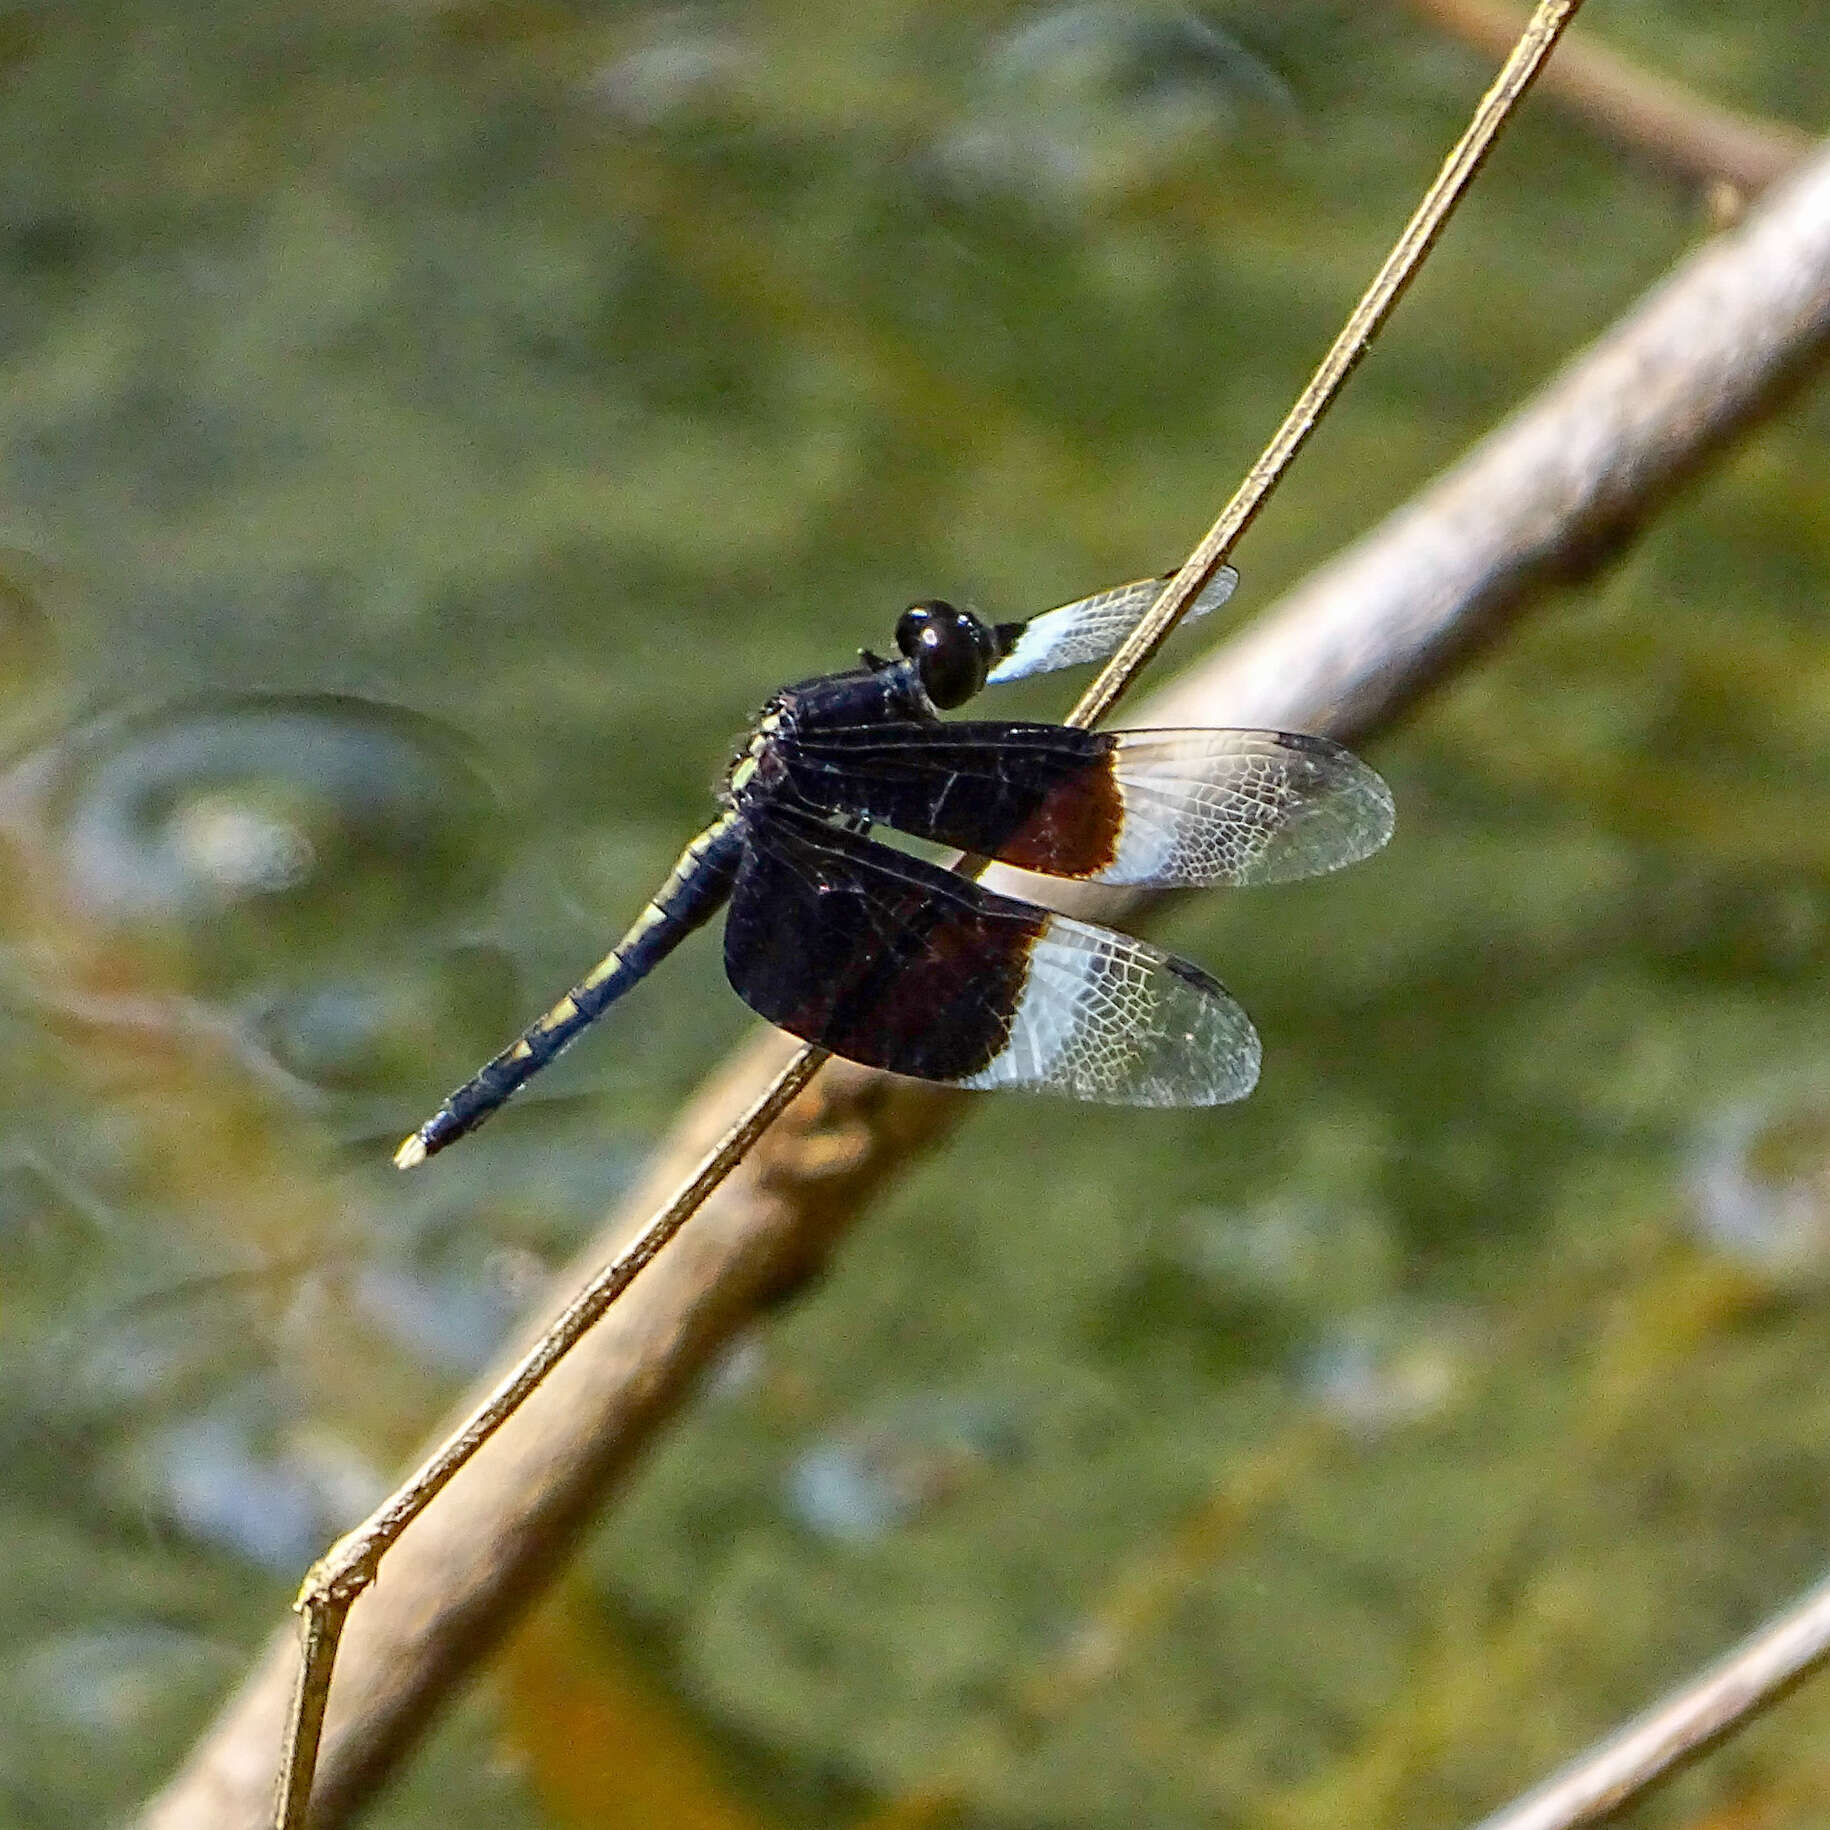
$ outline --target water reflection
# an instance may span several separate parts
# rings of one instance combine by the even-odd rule
[[[1097,1309],[1100,1340],[1113,1355],[1165,1365],[1179,1361],[1185,1372],[1229,1378],[1252,1371],[1280,1371],[1329,1318],[1357,1312],[1388,1297],[1398,1275],[1401,1252],[1391,1224],[1373,1205],[1335,1195],[1287,1186],[1240,1206],[1204,1203],[1182,1209],[1151,1228],[1136,1262]]]
[[[321,1430],[279,1430],[267,1416],[263,1393],[229,1398],[200,1415],[177,1422],[151,1435],[136,1451],[137,1485],[144,1500],[190,1537],[282,1575],[298,1570],[334,1538],[364,1517],[387,1492],[388,1481],[350,1445]]]
[[[479,1373],[503,1343],[529,1297],[544,1285],[548,1267],[535,1254],[505,1245],[491,1249],[480,1267],[437,1269],[418,1264],[379,1262],[364,1267],[357,1275],[351,1292],[363,1315],[383,1329],[394,1346],[426,1368],[455,1377]]]
[[[651,39],[607,65],[588,82],[588,98],[608,117],[634,129],[678,125],[728,113],[747,82],[758,74],[759,58],[729,32],[687,15],[670,13],[655,23]]]
[[[174,1758],[202,1712],[236,1672],[244,1655],[230,1640],[214,1640],[147,1617],[127,1602],[117,1611],[98,1606],[85,1624],[54,1632],[27,1630],[0,1654],[0,1820],[10,1826],[73,1826],[123,1822],[126,1806],[145,1785],[149,1761]],[[62,1587],[60,1576],[33,1559],[25,1620],[42,1620],[48,1598]]]
[[[443,1036],[509,1029],[519,1005],[522,983],[512,956],[500,946],[476,943],[456,946],[382,969],[357,969],[324,975],[312,982],[255,992],[242,1006],[250,1032],[271,1060],[288,1074],[315,1087],[356,1092],[394,1086],[424,1072],[424,1064]]]
[[[380,1087],[405,1068],[419,1071],[444,1035],[471,1045],[476,1029],[518,1005],[513,970],[501,950],[440,935],[503,870],[503,831],[494,797],[453,733],[413,712],[343,695],[261,695],[191,699],[95,718],[30,751],[0,774],[0,837],[8,842],[15,936],[0,965],[14,967],[19,1001],[90,1036],[169,1044],[208,1058],[225,1058],[289,1104],[324,1112],[323,1092]]]
[[[1008,198],[1048,212],[1078,214],[1140,193],[1250,132],[1273,131],[1293,109],[1292,95],[1276,73],[1226,32],[1190,11],[1109,0],[1083,0],[1043,11],[993,41],[982,66],[980,103],[936,142],[930,157],[935,178],[962,198]]]
[[[125,1738],[181,1723],[239,1662],[239,1650],[159,1623],[122,1620],[27,1641],[0,1669],[0,1768],[17,1769],[17,1758],[34,1735],[47,1737],[90,1760],[133,1744]],[[49,1754],[42,1745],[33,1750],[43,1759]]]
[[[81,1180],[28,1144],[16,1143],[0,1150],[0,1273],[33,1266],[42,1277],[47,1271],[54,1275],[98,1242],[118,1233],[122,1217]]]
[[[1308,1311],[1339,1309],[1361,1303],[1388,1289],[1399,1268],[1399,1249],[1388,1222],[1367,1206],[1292,1194],[1276,1194],[1245,1208],[1202,1206],[1181,1214],[1163,1242],[1173,1263],[1214,1301],[1227,1304],[1270,1304]]]
[[[178,1276],[150,1291],[108,1298],[106,1280],[96,1278],[91,1313],[73,1317],[47,1357],[46,1407],[117,1423],[162,1414],[266,1360],[272,1348],[260,1317],[315,1267],[302,1260],[246,1272]]]
[[[1306,1392],[1325,1414],[1355,1434],[1372,1437],[1438,1417],[1467,1394],[1476,1336],[1472,1318],[1462,1310],[1396,1303],[1365,1310],[1333,1326],[1307,1357],[1300,1376]]]
[[[52,621],[46,601],[51,584],[43,564],[23,549],[0,544],[0,694],[8,698],[40,687],[40,671],[52,651]]]
[[[257,695],[183,702],[97,720],[30,755],[0,778],[0,828],[55,872],[58,889],[86,916],[130,925],[215,917],[254,902],[271,918],[276,902],[334,899],[340,920],[365,919],[406,905],[435,911],[474,889],[487,864],[486,839],[495,832],[493,797],[450,735],[430,720],[394,707],[340,695]]]
[[[788,1506],[799,1522],[820,1537],[861,1544],[884,1536],[973,1484],[993,1468],[1015,1464],[1026,1453],[1027,1437],[1014,1405],[968,1394],[928,1393],[897,1400],[803,1452],[789,1472],[786,1484]]]
[[[1788,1286],[1821,1286],[1830,1276],[1830,1072],[1814,1072],[1776,1082],[1721,1109],[1702,1124],[1691,1150],[1686,1178],[1694,1224],[1711,1246],[1768,1281]]]

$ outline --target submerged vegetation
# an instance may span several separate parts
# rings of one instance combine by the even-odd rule
[[[883,643],[902,604],[940,592],[1009,618],[1177,560],[1286,405],[1487,76],[1484,61],[1396,7],[1230,4],[1199,13],[1089,1],[1004,11],[582,9],[465,0],[394,9],[64,6],[8,20],[0,606],[5,1057],[0,1057],[1,1816],[84,1829],[151,1791],[276,1617],[306,1557],[358,1513],[629,1176],[671,1108],[747,1021],[698,944],[499,1124],[407,1185],[387,1165],[398,1132],[618,933],[696,825],[731,736],[772,688]],[[1390,853],[1330,884],[1179,905],[1161,936],[1220,971],[1271,1042],[1261,1092],[1229,1112],[1130,1116],[993,1098],[851,1243],[817,1291],[742,1346],[589,1546],[578,1578],[377,1812],[382,1824],[890,1822],[1453,1825],[1483,1809],[1735,1635],[1822,1567],[1826,1152],[1830,411],[1808,395],[1704,482],[1600,585],[1553,606],[1372,752],[1402,810]],[[1341,409],[1239,554],[1245,614],[1429,477],[1708,231],[1700,198],[1540,100],[1517,126]],[[1663,0],[1588,20],[1619,51],[1745,111],[1822,117],[1821,19],[1804,3],[1736,13]],[[1702,1768],[1644,1821],[1821,1813],[1820,1699],[1808,1694],[1755,1741]]]

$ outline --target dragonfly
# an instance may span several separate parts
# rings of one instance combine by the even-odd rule
[[[861,652],[858,666],[788,686],[769,699],[726,773],[717,819],[688,844],[664,883],[613,950],[399,1145],[394,1162],[411,1168],[475,1129],[725,904],[724,964],[732,988],[757,1014],[806,1042],[867,1067],[962,1088],[1037,1088],[1092,1102],[1143,1107],[1211,1106],[1243,1098],[1258,1081],[1262,1045],[1245,1011],[1206,970],[1147,943],[992,890],[955,871],[869,837],[872,825],[1057,878],[1140,888],[1267,884],[1325,874],[1379,850],[1393,831],[1392,795],[1378,773],[1321,735],[1251,729],[1086,730],[1044,722],[943,720],[984,688],[1109,657],[1143,618],[1168,576],[1122,584],[1018,623],[995,623],[937,598],[909,606],[894,626],[895,658]],[[1189,610],[1204,615],[1230,598],[1238,574],[1223,566]]]

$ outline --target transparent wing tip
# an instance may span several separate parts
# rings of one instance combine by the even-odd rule
[[[1067,667],[1104,660],[1117,651],[1157,601],[1173,575],[1167,574],[1121,585],[1043,613],[1021,625],[1009,653],[989,672],[988,684],[1001,684]],[[1184,621],[1207,614],[1227,602],[1239,582],[1236,569],[1222,565],[1184,612]]]
[[[1195,598],[1187,613],[1189,617],[1202,615],[1225,604],[1234,593],[1239,582],[1239,572],[1228,563],[1220,567],[1209,582]]]
[[[1338,792],[1321,810],[1340,834],[1338,866],[1358,862],[1384,848],[1395,831],[1396,809],[1391,789],[1380,774],[1348,751],[1341,754],[1349,765]]]

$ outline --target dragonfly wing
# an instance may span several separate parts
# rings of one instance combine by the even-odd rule
[[[1102,660],[1114,653],[1162,594],[1173,573],[1123,584],[1041,614],[1022,624],[999,626],[998,634],[1008,650],[988,675],[988,684],[999,684],[1076,665]],[[1183,620],[1203,615],[1227,602],[1239,580],[1234,568],[1223,565],[1190,605]]]
[[[1247,1016],[1219,984],[1198,968],[1138,941],[988,891],[955,874],[785,809],[757,817],[726,928],[726,968],[734,988],[759,1014],[794,1034],[854,1061],[893,1072],[971,1088],[1031,1087],[1103,1103],[1159,1107],[1221,1104],[1245,1096],[1257,1079],[1261,1048]]]
[[[1390,789],[1376,772],[1341,745],[1315,735],[1271,731],[1186,729],[1116,733],[1111,770],[1123,811],[1115,855],[1093,880],[1114,884],[1173,886],[1260,885],[1313,877],[1355,863],[1380,849],[1392,835],[1395,814]]]
[[[1190,729],[1103,733],[1045,724],[960,721],[947,724],[843,727],[798,738],[784,754],[790,780],[803,802],[835,811],[859,813],[915,836],[1048,874],[1114,884],[1171,886],[1267,883],[1314,875],[1357,861],[1383,845],[1393,828],[1392,797],[1378,774],[1325,737],[1267,731]]]

